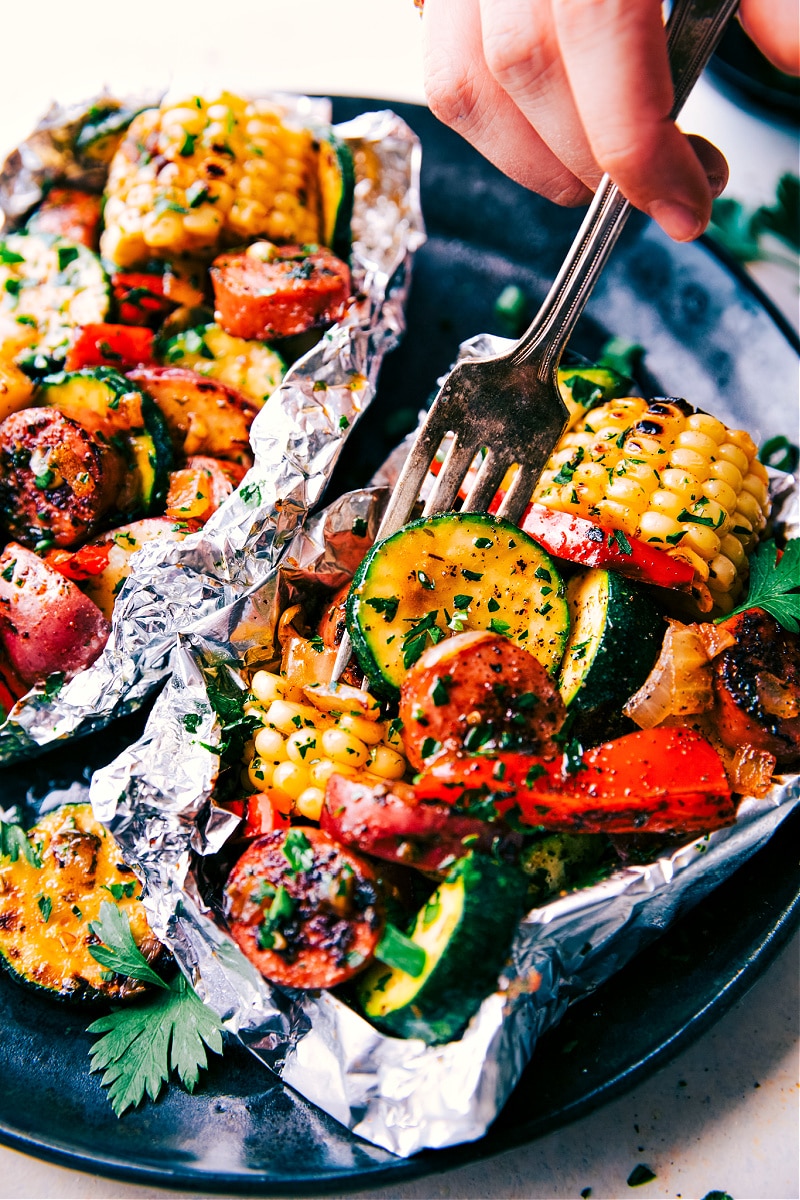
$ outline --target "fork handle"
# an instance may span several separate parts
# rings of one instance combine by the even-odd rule
[[[606,173],[603,178],[561,269],[531,325],[508,356],[519,363],[537,358],[537,375],[544,381],[554,376],[569,337],[620,234],[632,207]],[[668,56],[673,77],[674,101],[670,116],[676,117],[719,42],[727,22],[736,10],[739,0],[674,0],[666,28]]]

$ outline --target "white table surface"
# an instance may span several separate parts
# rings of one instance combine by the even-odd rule
[[[796,1200],[800,1195],[800,1146],[798,1130],[798,1037],[800,938],[797,934],[751,991],[700,1040],[636,1089],[571,1126],[497,1158],[420,1181],[372,1192],[371,1196],[412,1200],[437,1197],[484,1198],[574,1198],[590,1187],[592,1200],[627,1196],[701,1198],[714,1189],[739,1200]],[[5,1],[1,25],[4,54],[0,81],[0,156],[24,136],[55,97],[63,102],[94,95],[105,86],[119,93],[145,88],[227,86],[233,89],[282,89],[319,94],[367,95],[392,100],[423,101],[419,19],[410,0],[234,0],[222,5],[205,0],[138,0],[135,5],[109,0],[38,0],[37,4]],[[689,102],[681,124],[715,139],[732,165],[729,193],[749,203],[770,202],[780,173],[798,170],[797,133],[744,112],[703,80]],[[185,1194],[133,1186],[60,1168],[0,1146],[0,1196],[91,1200]],[[753,272],[793,324],[797,323],[798,288],[794,274],[760,266]],[[651,1183],[630,1190],[626,1179],[637,1163],[646,1163],[657,1176]]]

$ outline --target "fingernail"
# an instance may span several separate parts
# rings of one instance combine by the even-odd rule
[[[649,206],[648,213],[670,237],[677,241],[684,242],[693,240],[701,234],[704,227],[704,223],[695,211],[684,205],[669,201],[655,201]]]

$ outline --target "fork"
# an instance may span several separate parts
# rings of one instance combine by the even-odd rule
[[[422,424],[391,495],[376,536],[379,542],[408,522],[430,467],[445,438],[450,438],[446,455],[423,508],[423,517],[451,509],[472,464],[480,454],[484,455],[465,496],[461,512],[486,511],[510,468],[518,468],[497,509],[497,516],[517,524],[531,499],[536,484],[567,423],[568,414],[557,384],[557,373],[563,350],[632,209],[608,175],[604,175],[567,256],[539,311],[519,341],[503,355],[458,363],[447,375]],[[670,116],[674,120],[715,49],[739,0],[674,0],[667,24],[667,48],[673,78],[674,100]],[[337,654],[331,681],[335,685],[350,660],[353,647],[345,630]]]

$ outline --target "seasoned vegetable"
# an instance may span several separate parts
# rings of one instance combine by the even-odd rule
[[[474,757],[452,756],[433,760],[420,777],[415,789],[419,800],[441,800],[458,805],[466,811],[492,797],[500,815],[514,809],[523,823],[556,831],[597,833],[698,833],[733,823],[736,814],[722,760],[707,740],[692,730],[668,727],[632,733],[586,751],[582,755],[548,759],[502,751]]]
[[[241,481],[246,471],[242,465],[204,456],[193,456],[187,460],[183,468],[170,474],[165,513],[167,517],[180,521],[193,520],[205,522]]]
[[[570,634],[559,674],[559,687],[563,701],[571,712],[601,714],[608,720],[620,711],[625,701],[641,686],[655,663],[665,628],[657,608],[644,592],[613,571],[594,569],[574,575],[566,588],[570,610]]]
[[[29,377],[18,367],[13,362],[0,360],[0,422],[13,413],[30,406],[33,402],[33,384]]]
[[[348,146],[331,131],[319,141],[319,179],[321,214],[321,242],[332,249],[335,255],[346,262],[349,258],[351,242],[351,228],[355,183],[355,174],[352,154]]]
[[[100,654],[108,638],[110,626],[96,605],[82,593],[76,585],[48,565],[33,552],[11,541],[0,556],[0,641],[14,670],[22,682],[29,687],[57,673],[60,682],[91,664]]]
[[[59,999],[83,1001],[105,998],[119,1001],[142,991],[141,984],[107,970],[90,953],[99,940],[90,928],[98,919],[102,902],[113,901],[129,919],[134,939],[147,960],[153,961],[162,949],[148,926],[136,876],[124,862],[116,842],[107,829],[94,819],[88,803],[61,807],[43,816],[28,834],[24,845],[14,855],[0,855],[0,957],[15,979]]]
[[[221,326],[230,334],[240,338],[269,340],[294,336],[311,329],[329,325],[342,318],[352,293],[349,267],[326,249],[312,245],[278,245],[261,241],[251,244],[245,251],[228,253],[217,258],[211,268],[217,317]]]
[[[434,755],[466,749],[471,752],[501,748],[520,748],[539,754],[556,754],[554,739],[564,721],[564,707],[555,686],[542,665],[529,652],[502,635],[481,631],[459,634],[425,650],[421,658],[409,670],[401,686],[399,715],[402,723],[404,745],[411,765],[419,769]]]
[[[254,406],[238,393],[215,380],[204,378],[188,368],[145,366],[130,371],[128,376],[154,399],[167,422],[175,452],[188,457],[198,454],[242,463],[250,461],[249,430],[256,413]]]
[[[212,99],[196,96],[141,113],[134,119],[111,164],[106,191],[105,230],[100,241],[103,256],[123,267],[144,264],[147,260],[207,251],[261,237],[283,242],[313,243],[322,239],[319,185],[319,148],[312,131],[287,127],[277,112],[257,101],[250,102],[226,92]]]
[[[746,557],[765,525],[769,509],[766,470],[758,460],[755,444],[746,432],[728,429],[722,422],[677,399],[646,400],[632,397],[610,401],[592,410],[561,440],[538,484],[532,499],[547,507],[595,520],[601,525],[644,540],[691,564],[697,583],[707,588],[712,602],[725,612],[732,608],[746,570]]]
[[[262,342],[232,336],[218,325],[211,323],[185,330],[163,341],[159,351],[159,358],[164,364],[188,367],[203,375],[217,379],[236,390],[260,407],[280,383],[286,367],[279,354],[271,347]]]
[[[66,356],[65,369],[69,372],[88,367],[107,366],[121,370],[152,361],[153,333],[146,328],[107,323],[81,325]]]
[[[305,989],[331,987],[352,977],[371,960],[385,921],[374,871],[367,861],[336,844],[324,832],[312,827],[298,827],[265,835],[251,844],[233,869],[225,887],[226,907],[231,933],[243,951],[265,977],[283,985]]]
[[[109,286],[107,277],[98,257],[83,245],[52,236],[19,233],[9,235],[0,242],[0,315],[5,314],[13,321],[24,322],[29,332],[28,346],[17,354],[16,360],[27,372],[35,375],[57,370],[74,338],[74,330],[81,325],[104,322],[109,306]]]
[[[367,1017],[399,1037],[417,1037],[429,1043],[447,1042],[459,1036],[488,993],[494,988],[508,954],[525,895],[525,877],[520,870],[473,852],[460,861],[419,912],[410,938],[412,953],[405,969],[376,962],[358,983],[358,997]]]
[[[562,657],[568,630],[568,612],[558,571],[549,556],[516,527],[485,514],[445,514],[411,523],[372,548],[355,574],[347,606],[348,629],[359,664],[380,695],[396,696],[407,671],[430,643],[436,644],[451,633],[477,629],[503,634],[529,651],[552,673]]]

